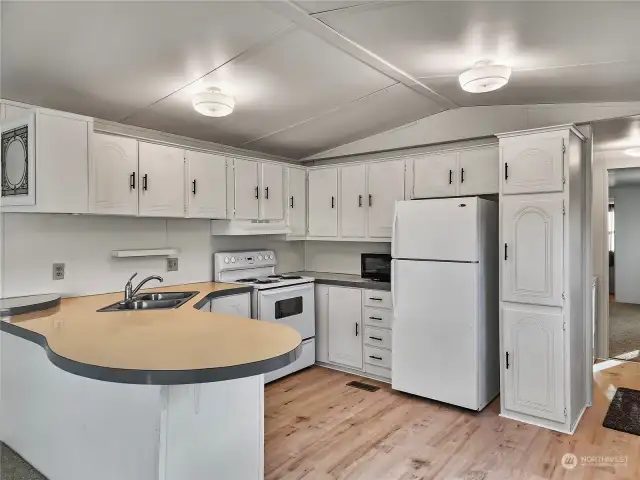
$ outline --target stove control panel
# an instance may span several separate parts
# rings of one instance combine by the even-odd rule
[[[234,270],[248,268],[275,266],[277,261],[274,251],[265,250],[263,251],[251,251],[229,252],[219,252],[214,254],[215,272],[226,270]]]

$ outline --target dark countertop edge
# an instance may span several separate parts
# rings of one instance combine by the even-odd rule
[[[50,361],[59,368],[70,373],[86,378],[114,383],[148,385],[180,385],[217,382],[255,376],[285,367],[299,358],[302,350],[302,343],[292,350],[279,356],[255,362],[245,364],[201,369],[183,370],[138,370],[107,367],[87,364],[66,358],[56,353],[50,349],[46,337],[12,323],[0,321],[0,330],[11,334],[41,346],[45,351]],[[231,289],[212,292],[196,303],[193,307],[199,309],[208,301],[212,299],[237,294],[252,292],[253,287],[239,287]]]
[[[61,301],[61,297],[58,295],[56,299],[40,302],[36,302],[31,304],[8,308],[0,308],[0,317],[14,316],[23,314],[36,312],[46,310],[55,307],[59,305]]]
[[[353,274],[340,274],[323,272],[303,271],[305,272],[292,272],[295,273],[303,273],[314,278],[315,283],[319,284],[339,286],[359,288],[376,290],[387,291],[391,290],[391,282],[381,282],[368,280]],[[329,275],[342,275],[353,276],[354,280],[344,279],[321,278],[322,273]],[[321,275],[318,277],[314,275]]]

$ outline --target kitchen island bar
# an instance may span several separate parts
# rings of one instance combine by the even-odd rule
[[[0,438],[51,480],[210,480],[216,478],[245,480],[263,478],[264,373],[295,360],[299,353],[301,338],[295,330],[276,324],[198,310],[213,296],[246,293],[246,288],[222,284],[206,283],[154,289],[153,292],[198,290],[200,294],[178,309],[128,312],[100,313],[95,311],[119,299],[117,294],[65,299],[56,308],[3,319],[0,323]]]

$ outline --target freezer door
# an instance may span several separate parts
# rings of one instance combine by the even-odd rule
[[[478,261],[478,197],[473,197],[457,198],[403,201],[396,203],[392,245],[392,258],[454,261]]]
[[[475,410],[479,409],[479,369],[478,340],[479,336],[477,311],[478,299],[478,264],[392,260],[392,294],[394,305],[394,316],[392,346],[392,387],[397,390]]]

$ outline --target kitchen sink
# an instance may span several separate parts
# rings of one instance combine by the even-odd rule
[[[199,292],[164,292],[162,293],[145,293],[139,294],[134,296],[134,300],[156,301],[165,300],[178,300],[189,299]]]
[[[98,310],[98,312],[130,311],[139,310],[176,309],[185,303],[200,292],[195,292],[173,292],[153,293],[141,294],[137,295],[130,301],[121,301]]]

